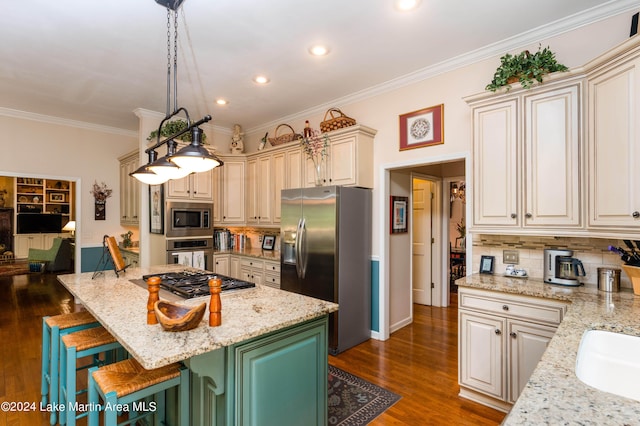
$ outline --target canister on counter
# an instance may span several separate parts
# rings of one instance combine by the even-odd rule
[[[621,270],[617,268],[597,267],[598,278],[597,282],[598,290],[608,292],[619,292],[620,288],[620,276]]]

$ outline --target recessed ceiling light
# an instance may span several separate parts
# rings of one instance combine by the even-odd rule
[[[216,104],[221,105],[227,105],[228,103],[228,101],[224,99],[220,98],[216,100]]]
[[[261,75],[257,75],[259,76],[254,77],[254,82],[258,83],[259,84],[265,84],[269,83],[270,80],[265,76]]]
[[[421,0],[394,0],[394,6],[397,10],[402,11],[410,11],[416,9],[420,4]]]
[[[323,45],[315,45],[309,48],[309,53],[314,56],[323,56],[328,54],[329,52],[329,48]]]

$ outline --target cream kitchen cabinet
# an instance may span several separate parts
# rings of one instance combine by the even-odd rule
[[[120,166],[120,224],[127,226],[135,226],[139,225],[139,211],[140,183],[129,175],[139,168],[139,152],[136,150],[119,158]]]
[[[241,279],[242,276],[241,271],[241,257],[236,255],[231,255],[230,258],[230,265],[229,276],[235,278]]]
[[[278,262],[264,260],[264,277],[263,284],[276,288],[280,289],[280,263]]]
[[[169,180],[166,184],[167,199],[191,200],[204,201],[209,201],[213,202],[213,172],[211,169],[210,171],[191,174],[181,179]]]
[[[264,280],[264,260],[259,259],[255,258],[246,257],[242,257],[240,263],[240,268],[241,279],[257,284],[262,284]]]
[[[519,395],[536,366],[564,315],[566,304],[551,300],[499,293],[461,287],[459,295],[459,373],[460,395],[500,410],[507,411]]]
[[[638,127],[638,121],[640,110],[640,45],[613,58],[606,58],[612,64],[597,68],[588,75],[588,162],[589,166],[588,183],[589,193],[588,224],[591,230],[621,232],[640,231],[640,187],[638,180],[640,169],[640,131]]]
[[[358,125],[332,131],[328,133],[330,141],[328,149],[328,155],[322,165],[321,172],[321,181],[323,186],[327,185],[358,186],[368,188],[373,188],[373,143],[376,131],[365,126]],[[305,156],[305,187],[316,186],[316,170],[312,161]]]
[[[263,155],[250,158],[247,162],[247,175],[246,186],[247,190],[246,215],[246,220],[248,224],[271,224],[272,220],[272,209],[275,193],[275,189],[272,179],[272,155]]]
[[[217,167],[212,170],[212,183],[213,205],[213,223],[216,224],[221,223],[223,209],[222,206],[222,167]]]
[[[138,267],[139,265],[139,255],[137,252],[133,252],[126,249],[121,249],[121,254],[124,262],[126,266],[134,267]]]
[[[230,254],[214,254],[214,261],[213,259],[214,267],[214,272],[218,274],[226,276],[230,276]]]
[[[582,136],[580,124],[582,120],[582,77],[575,77],[528,90],[521,90],[504,95],[484,95],[467,99],[473,110],[473,230],[489,233],[530,230],[536,231],[556,228],[567,229],[580,229],[583,225],[581,213],[581,166],[580,147]]]
[[[228,159],[223,159],[224,165],[222,168],[222,182],[221,186],[222,194],[222,217],[219,223],[226,224],[245,224],[245,162],[244,158],[230,158]]]

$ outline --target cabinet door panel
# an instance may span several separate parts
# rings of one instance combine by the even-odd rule
[[[502,400],[506,396],[505,387],[505,346],[503,336],[505,329],[505,320],[500,318],[465,312],[459,312],[460,335],[459,378],[461,384],[493,396]]]
[[[517,107],[516,100],[505,102],[474,109],[474,144],[473,148],[474,184],[473,193],[474,225],[493,225],[510,226],[519,225],[520,219],[517,214],[518,196],[517,159]]]
[[[580,139],[579,122],[580,102],[579,93],[580,85],[575,85],[570,87],[525,97],[525,141],[524,146],[525,188],[526,200],[524,208],[524,226],[577,226],[581,225],[580,214],[580,192],[579,147]]]
[[[245,177],[245,163],[238,161],[226,161],[222,168],[223,172],[223,212],[222,223],[243,223],[245,219],[244,213],[245,209],[245,191],[244,187]]]
[[[637,128],[638,114],[638,94],[640,90],[640,61],[634,61],[622,65],[590,80],[589,85],[589,186],[590,190],[589,205],[589,225],[595,227],[636,228],[640,227],[640,219],[633,217],[633,213],[640,211],[640,187],[638,183],[637,174],[640,167],[640,133]]]
[[[523,322],[513,321],[509,321],[509,351],[510,377],[509,402],[514,402],[519,396],[545,351],[556,330],[554,327],[550,327]]]

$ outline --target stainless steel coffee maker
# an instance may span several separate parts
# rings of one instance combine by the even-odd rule
[[[580,286],[581,284],[578,277],[586,275],[582,262],[578,259],[574,258],[572,250],[544,249],[544,283],[555,284],[570,286]]]

